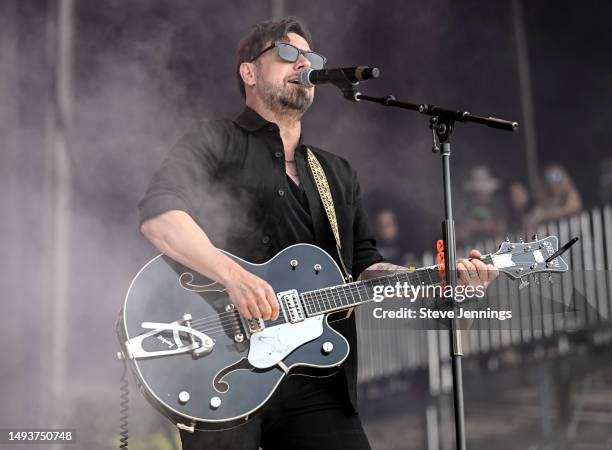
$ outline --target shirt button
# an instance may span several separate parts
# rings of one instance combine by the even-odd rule
[[[283,189],[278,189],[278,191],[277,192],[280,197],[283,197],[285,193]]]
[[[281,154],[283,153],[278,151],[274,153],[274,156],[277,158],[281,158],[283,154]]]
[[[261,242],[264,244],[269,244],[270,240],[270,237],[266,235],[262,237]]]

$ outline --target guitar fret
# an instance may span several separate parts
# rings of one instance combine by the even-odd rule
[[[365,283],[361,283],[361,287],[363,288],[366,301],[369,301],[371,297],[370,296],[367,286]]]
[[[335,289],[334,287],[334,309],[340,309],[343,305],[342,300],[343,302],[344,294],[344,290],[342,287],[338,288],[337,286]]]
[[[311,295],[311,305],[313,313],[314,314],[318,314],[318,301],[316,292]]]
[[[314,305],[314,299],[312,294],[308,293],[307,304],[307,308],[309,311],[309,313],[310,315],[315,314]]]
[[[326,297],[324,296],[325,292],[325,290],[321,290],[323,291],[320,291],[320,296],[321,300],[320,305],[320,311],[318,312],[324,312],[326,309],[327,308],[325,303],[326,301]]]
[[[432,275],[437,275],[437,267],[432,268],[427,267],[411,271],[399,272],[377,278],[324,288],[309,292],[303,296],[308,313],[310,315],[325,313],[343,309],[370,301],[374,296],[374,291],[377,286],[394,286],[398,283],[402,284],[406,282],[413,285],[433,285],[437,283]]]
[[[327,311],[331,309],[331,301],[329,295],[329,288],[325,288],[324,292],[325,296],[324,306],[324,310]]]
[[[350,286],[349,287],[349,291],[351,295],[352,300],[353,301],[349,303],[352,305],[355,304],[356,301],[352,290]],[[347,299],[348,301],[348,296]]]
[[[356,290],[359,297],[359,302],[361,303],[363,301],[361,295],[359,291],[359,284],[356,285]]]
[[[417,270],[416,272],[418,277],[419,283],[419,284],[424,285],[426,284],[421,275],[421,272],[423,271]]]
[[[431,271],[427,269],[424,269],[428,275],[429,276],[429,280],[431,285],[435,284],[431,276]]]
[[[330,290],[331,297],[333,301],[333,305],[332,309],[337,309],[338,307],[337,303],[337,299],[334,291]]]

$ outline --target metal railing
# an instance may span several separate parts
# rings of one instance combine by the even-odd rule
[[[612,206],[604,206],[540,226],[537,231],[539,236],[557,235],[561,245],[577,235],[581,241],[563,256],[570,268],[569,272],[556,276],[552,284],[547,282],[533,283],[527,288],[519,290],[519,283],[501,275],[489,289],[513,311],[520,310],[520,314],[494,328],[463,331],[463,353],[467,357],[508,349],[516,349],[527,344],[532,345],[555,336],[559,354],[569,351],[564,336],[577,331],[597,331],[610,321],[612,309],[612,238]],[[408,325],[404,328],[397,325],[385,328],[374,322],[381,320],[364,311],[357,311],[359,369],[358,376],[361,383],[420,368],[428,368],[431,393],[448,390],[450,381],[448,330],[416,330]],[[487,252],[496,252],[499,243],[491,240],[458,250],[458,255],[467,254],[469,248],[477,248]],[[553,314],[554,303],[558,304],[561,299],[565,304],[572,300],[573,310],[567,314]],[[434,264],[434,253],[424,253],[421,261],[423,266]]]

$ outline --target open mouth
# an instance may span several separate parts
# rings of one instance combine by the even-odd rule
[[[299,84],[298,80],[296,79],[292,80],[288,80],[288,83],[295,84]]]

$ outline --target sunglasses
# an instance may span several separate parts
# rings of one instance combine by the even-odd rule
[[[315,52],[302,50],[288,43],[282,42],[275,42],[264,49],[248,62],[253,62],[257,59],[264,53],[271,49],[276,47],[278,55],[283,61],[290,62],[296,62],[300,55],[303,55],[309,61],[312,68],[318,70],[323,69],[327,60],[324,56]]]

